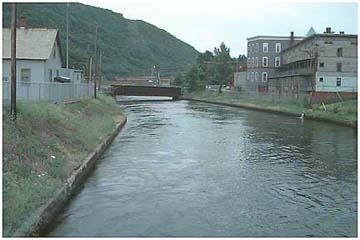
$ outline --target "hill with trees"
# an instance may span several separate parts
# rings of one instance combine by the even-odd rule
[[[188,44],[178,39],[167,32],[141,20],[131,20],[124,18],[122,14],[113,12],[113,11],[77,3],[69,3],[69,66],[82,69],[86,67],[89,54],[93,55],[96,23],[99,27],[99,48],[103,51],[102,66],[102,71],[106,78],[110,79],[116,76],[140,76],[151,75],[151,69],[154,64],[159,67],[162,76],[174,76],[181,72],[189,70],[196,61],[198,51]],[[66,15],[67,3],[17,3],[17,21],[19,26],[19,20],[21,16],[25,16],[27,20],[27,26],[33,28],[59,28],[62,46],[65,57],[66,29]],[[10,27],[10,4],[4,2],[3,7],[3,27]]]

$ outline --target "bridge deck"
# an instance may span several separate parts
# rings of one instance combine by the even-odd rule
[[[112,93],[115,97],[116,95],[133,96],[165,96],[169,97],[178,98],[181,94],[181,88],[177,87],[154,86],[147,86],[127,85],[113,84],[111,85]]]

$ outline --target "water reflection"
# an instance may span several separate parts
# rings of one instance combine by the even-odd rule
[[[274,237],[287,236],[357,236],[357,181],[356,136],[353,130],[345,127],[295,118],[228,107],[183,101],[169,102],[126,102],[125,111],[128,116],[128,123],[123,131],[103,157],[94,173],[89,179],[83,190],[74,200],[59,219],[59,223],[49,236],[230,236],[247,237],[270,236]]]

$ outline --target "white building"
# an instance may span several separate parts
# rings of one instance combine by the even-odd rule
[[[16,78],[17,82],[28,82],[45,83],[54,81],[54,77],[63,76],[70,77],[72,81],[80,83],[82,78],[81,70],[71,69],[62,69],[63,59],[58,29],[26,28],[26,23],[22,20],[22,27],[16,30],[16,57],[17,71]],[[3,28],[3,52],[2,56],[3,60],[3,76],[3,81],[9,81],[11,76],[11,32],[9,28]]]

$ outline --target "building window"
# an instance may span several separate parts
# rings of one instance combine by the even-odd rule
[[[49,81],[52,82],[53,80],[53,73],[52,69],[49,69]]]
[[[262,81],[265,82],[267,81],[267,72],[262,72]]]
[[[337,48],[337,57],[343,57],[343,48]]]
[[[324,78],[323,80],[323,77],[320,77],[319,80],[319,82],[323,82]]]
[[[320,62],[319,65],[320,68],[323,68],[324,67],[324,63],[322,62]]]
[[[341,86],[341,78],[337,78],[336,81],[336,86]]]
[[[259,43],[256,43],[256,52],[259,52]]]
[[[280,57],[275,57],[275,67],[280,67]]]
[[[255,72],[255,81],[258,81],[258,72]]]
[[[268,43],[263,43],[263,52],[266,53],[268,52]]]
[[[342,70],[342,64],[341,63],[337,63],[337,72],[341,72]]]
[[[281,43],[276,43],[275,53],[276,51],[276,53],[280,53],[281,51]]]
[[[262,65],[263,67],[267,67],[268,65],[268,57],[263,57],[262,61]]]
[[[56,73],[56,77],[59,77],[59,70],[57,68]]]
[[[258,57],[256,57],[255,60],[255,65],[258,66]]]
[[[21,81],[24,82],[30,82],[31,78],[31,70],[29,69],[21,69]]]
[[[254,72],[251,72],[251,81],[255,80],[254,79]]]
[[[250,72],[248,72],[247,75],[247,80],[250,80]]]

